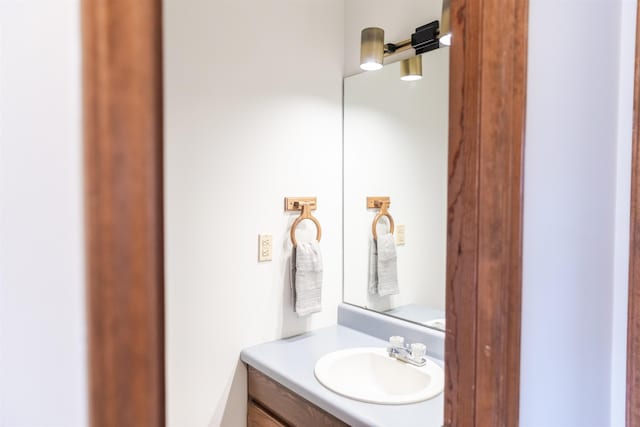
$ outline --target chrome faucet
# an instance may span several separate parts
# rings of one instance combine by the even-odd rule
[[[404,344],[404,337],[398,336],[392,336],[389,340],[390,345],[387,349],[389,356],[401,361],[407,363],[420,367],[424,366],[426,364],[427,360],[425,356],[426,350],[426,346],[421,343],[413,343],[409,346]]]

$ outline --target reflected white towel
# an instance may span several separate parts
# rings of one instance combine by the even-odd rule
[[[311,242],[300,243],[292,250],[291,266],[292,270],[291,277],[292,290],[294,298],[294,310],[300,316],[304,316],[321,311],[321,290],[323,274],[323,269],[322,258],[319,244],[316,240]]]
[[[371,238],[369,243],[369,261],[368,284],[368,292],[373,295],[377,295],[378,287],[378,277],[377,272],[378,268],[377,263],[378,265],[377,245],[375,239]]]
[[[399,293],[399,289],[397,277],[397,258],[395,242],[393,234],[388,233],[378,235],[377,244],[377,294],[380,296],[394,295]]]

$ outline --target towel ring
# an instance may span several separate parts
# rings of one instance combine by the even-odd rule
[[[378,221],[384,216],[388,218],[389,222],[389,228],[392,235],[394,232],[394,222],[393,218],[389,212],[388,207],[389,203],[386,202],[381,204],[380,212],[376,215],[373,221],[372,226],[372,231],[373,237],[377,242],[377,231],[376,229]]]
[[[322,231],[321,226],[318,220],[311,214],[311,210],[309,204],[304,203],[306,204],[302,204],[302,212],[300,216],[294,221],[291,227],[290,236],[294,247],[298,245],[295,237],[295,233],[296,229],[300,222],[306,219],[311,220],[315,225],[317,229],[316,240],[319,242],[321,239]]]

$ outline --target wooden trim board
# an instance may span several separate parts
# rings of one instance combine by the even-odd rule
[[[518,426],[520,357],[522,214],[522,172],[526,100],[526,85],[528,2],[516,0],[453,0],[452,6],[453,43],[451,49],[447,263],[445,365],[445,426]]]
[[[90,421],[92,426],[164,426],[164,308],[162,129],[161,0],[82,0],[83,53],[83,79],[87,262],[87,292],[89,349]]]

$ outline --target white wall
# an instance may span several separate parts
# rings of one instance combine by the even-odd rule
[[[167,397],[169,426],[244,426],[246,414],[246,374],[238,355],[244,347],[335,323],[341,295],[341,118],[343,54],[343,1],[281,0],[266,2],[171,0],[164,2],[166,149],[166,221]],[[318,210],[313,213],[323,225],[324,288],[322,312],[300,319],[292,310],[288,274],[290,250],[289,227],[296,215],[283,212],[284,196],[318,196]],[[257,263],[258,233],[274,234],[273,262]]]
[[[0,5],[0,426],[24,427],[43,426],[80,427],[87,425],[85,310],[84,306],[83,205],[81,138],[79,0],[37,1],[1,0]]]
[[[449,48],[435,50],[422,55],[424,78],[413,83],[400,80],[400,63],[387,64],[381,71],[363,73],[346,78],[344,82],[344,252],[344,301],[382,311],[406,304],[416,304],[433,309],[444,310],[445,298],[448,129],[449,63]],[[379,210],[366,208],[366,196],[391,196],[391,213],[397,226],[401,224],[406,227],[406,244],[397,248],[398,277],[400,293],[393,296],[379,297],[368,293],[368,259],[372,221]],[[386,231],[386,224],[379,228]]]
[[[616,223],[616,197],[617,179],[623,186],[628,176],[618,175],[617,167],[619,52],[620,1],[539,0],[530,2],[527,125],[525,154],[522,352],[521,402],[520,417],[522,427],[602,427],[610,424],[610,414],[614,271],[614,234]]]

